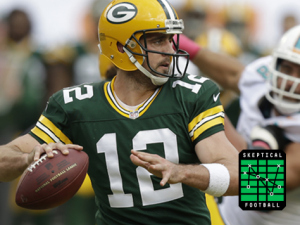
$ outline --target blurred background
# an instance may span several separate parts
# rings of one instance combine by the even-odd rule
[[[84,33],[82,25],[82,21],[85,14],[91,9],[90,6],[94,0],[72,0],[72,5],[67,2],[62,2],[58,0],[46,0],[42,1],[36,0],[0,0],[0,18],[4,17],[14,8],[22,8],[28,12],[32,21],[33,28],[32,33],[32,38],[36,45],[50,47],[57,44],[68,43],[70,42],[75,43],[82,40]],[[185,8],[188,2],[193,2],[200,7],[203,6],[201,10],[215,12],[219,11],[226,6],[236,3],[243,5],[247,5],[248,10],[253,10],[255,14],[255,32],[253,35],[253,39],[257,44],[263,48],[270,48],[275,44],[282,32],[282,21],[288,16],[296,17],[294,19],[299,20],[300,14],[296,12],[300,4],[298,0],[280,0],[276,1],[268,0],[260,1],[262,0],[199,0],[195,1],[185,0],[169,0],[178,9]],[[236,8],[232,14],[236,14],[235,17],[241,16],[248,17],[244,13]],[[110,0],[103,0],[103,6]]]
[[[114,69],[110,63],[98,55],[97,25],[100,14],[110,0],[74,0],[70,1],[52,0],[0,0],[0,144],[4,144],[21,134],[25,133],[36,123],[50,95],[65,87],[82,83],[110,79],[114,74]],[[236,57],[246,65],[258,57],[270,54],[282,34],[292,26],[299,24],[300,14],[296,9],[300,8],[300,0],[173,0],[169,0],[185,23],[185,34],[203,47]],[[95,205],[93,192],[91,188],[89,178],[87,178],[82,188],[70,201],[60,207],[45,211],[27,211],[16,206],[14,202],[14,195],[17,181],[9,183],[0,183],[0,225],[85,225],[94,224]],[[223,103],[225,105],[236,97],[231,93],[226,93]]]

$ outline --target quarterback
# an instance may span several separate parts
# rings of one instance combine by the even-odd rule
[[[50,158],[53,154],[52,150],[57,149],[68,155],[69,147],[84,151],[89,155],[90,163],[88,171],[96,197],[97,208],[96,221],[97,225],[110,224],[211,224],[210,215],[205,202],[205,192],[214,196],[233,195],[238,194],[238,152],[225,136],[224,129],[224,111],[219,99],[219,90],[216,84],[207,78],[185,73],[188,63],[180,69],[178,63],[180,57],[190,58],[188,53],[180,49],[177,42],[173,41],[173,36],[181,34],[184,26],[174,9],[166,0],[115,0],[108,5],[99,20],[99,45],[100,53],[107,57],[119,70],[111,82],[88,83],[64,89],[54,94],[50,99],[42,115],[30,133],[20,137],[0,148],[0,181],[9,181],[19,176],[29,163],[38,159],[41,153],[46,152]],[[18,163],[12,164],[16,159]],[[176,67],[178,73],[174,73]]]

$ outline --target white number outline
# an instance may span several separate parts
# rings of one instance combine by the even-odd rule
[[[110,206],[116,208],[133,207],[133,198],[132,194],[125,194],[124,192],[118,159],[117,145],[115,132],[103,135],[97,143],[97,153],[105,153],[106,165],[111,189],[113,194],[108,196]],[[169,184],[169,187],[158,190],[154,190],[151,178],[152,174],[142,167],[137,167],[136,172],[140,190],[143,206],[157,204],[174,200],[183,197],[182,183],[173,184]],[[179,163],[179,159],[176,136],[169,128],[162,129],[141,131],[133,138],[133,149],[138,151],[147,150],[147,144],[159,143],[163,143],[165,156],[166,159],[174,163]]]
[[[192,90],[192,92],[197,94],[201,88],[203,83],[207,80],[209,80],[209,78],[201,77],[197,77],[197,75],[190,75],[189,74],[188,79],[195,82],[198,82],[195,84],[190,84],[181,80],[177,80],[173,82],[172,87],[174,88],[178,85]],[[197,84],[197,83],[199,83],[201,84]]]
[[[90,85],[82,85],[86,88],[87,92],[88,93],[82,94],[82,88],[78,87],[76,87],[68,89],[64,89],[63,92],[64,100],[65,104],[69,103],[73,101],[73,97],[70,96],[70,93],[73,91],[75,91],[75,95],[76,99],[81,100],[94,97],[93,96],[93,87]]]

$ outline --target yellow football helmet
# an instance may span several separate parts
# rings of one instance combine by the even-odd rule
[[[138,69],[151,79],[155,85],[161,85],[167,81],[169,77],[176,77],[181,78],[185,73],[188,64],[188,60],[184,70],[180,69],[178,65],[178,57],[189,57],[188,53],[182,50],[180,50],[178,44],[173,41],[175,51],[173,54],[147,50],[146,35],[148,33],[159,33],[179,35],[183,31],[184,27],[183,21],[179,19],[177,14],[173,7],[169,4],[167,0],[149,0],[145,1],[137,0],[114,0],[107,6],[100,17],[98,30],[99,36],[99,45],[100,53],[104,55],[115,65],[119,68],[126,71],[133,71]],[[161,73],[155,70],[149,65],[148,56],[148,52],[160,54],[169,55],[171,56],[173,65],[168,74]],[[145,59],[151,72],[145,69],[142,65]],[[117,43],[123,44],[123,53],[118,50]],[[141,46],[140,37],[144,38],[145,46]],[[175,69],[176,66],[179,74],[174,75]],[[162,75],[162,77],[157,75]]]

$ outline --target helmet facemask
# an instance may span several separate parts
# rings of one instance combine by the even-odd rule
[[[286,115],[290,115],[295,113],[300,112],[300,93],[299,89],[300,77],[299,73],[300,63],[300,25],[298,25],[285,32],[277,46],[273,51],[271,64],[270,65],[270,69],[271,75],[268,80],[269,89],[266,95],[267,99],[272,103],[281,114]]]
[[[272,70],[272,74],[270,77],[268,85],[270,91],[266,95],[267,99],[274,104],[276,108],[281,114],[288,115],[299,112],[300,110],[300,94],[295,92],[299,84],[300,86],[300,78],[294,77],[290,75],[280,72],[280,64],[283,60],[278,58],[277,57],[276,64],[273,68],[277,68]]]

